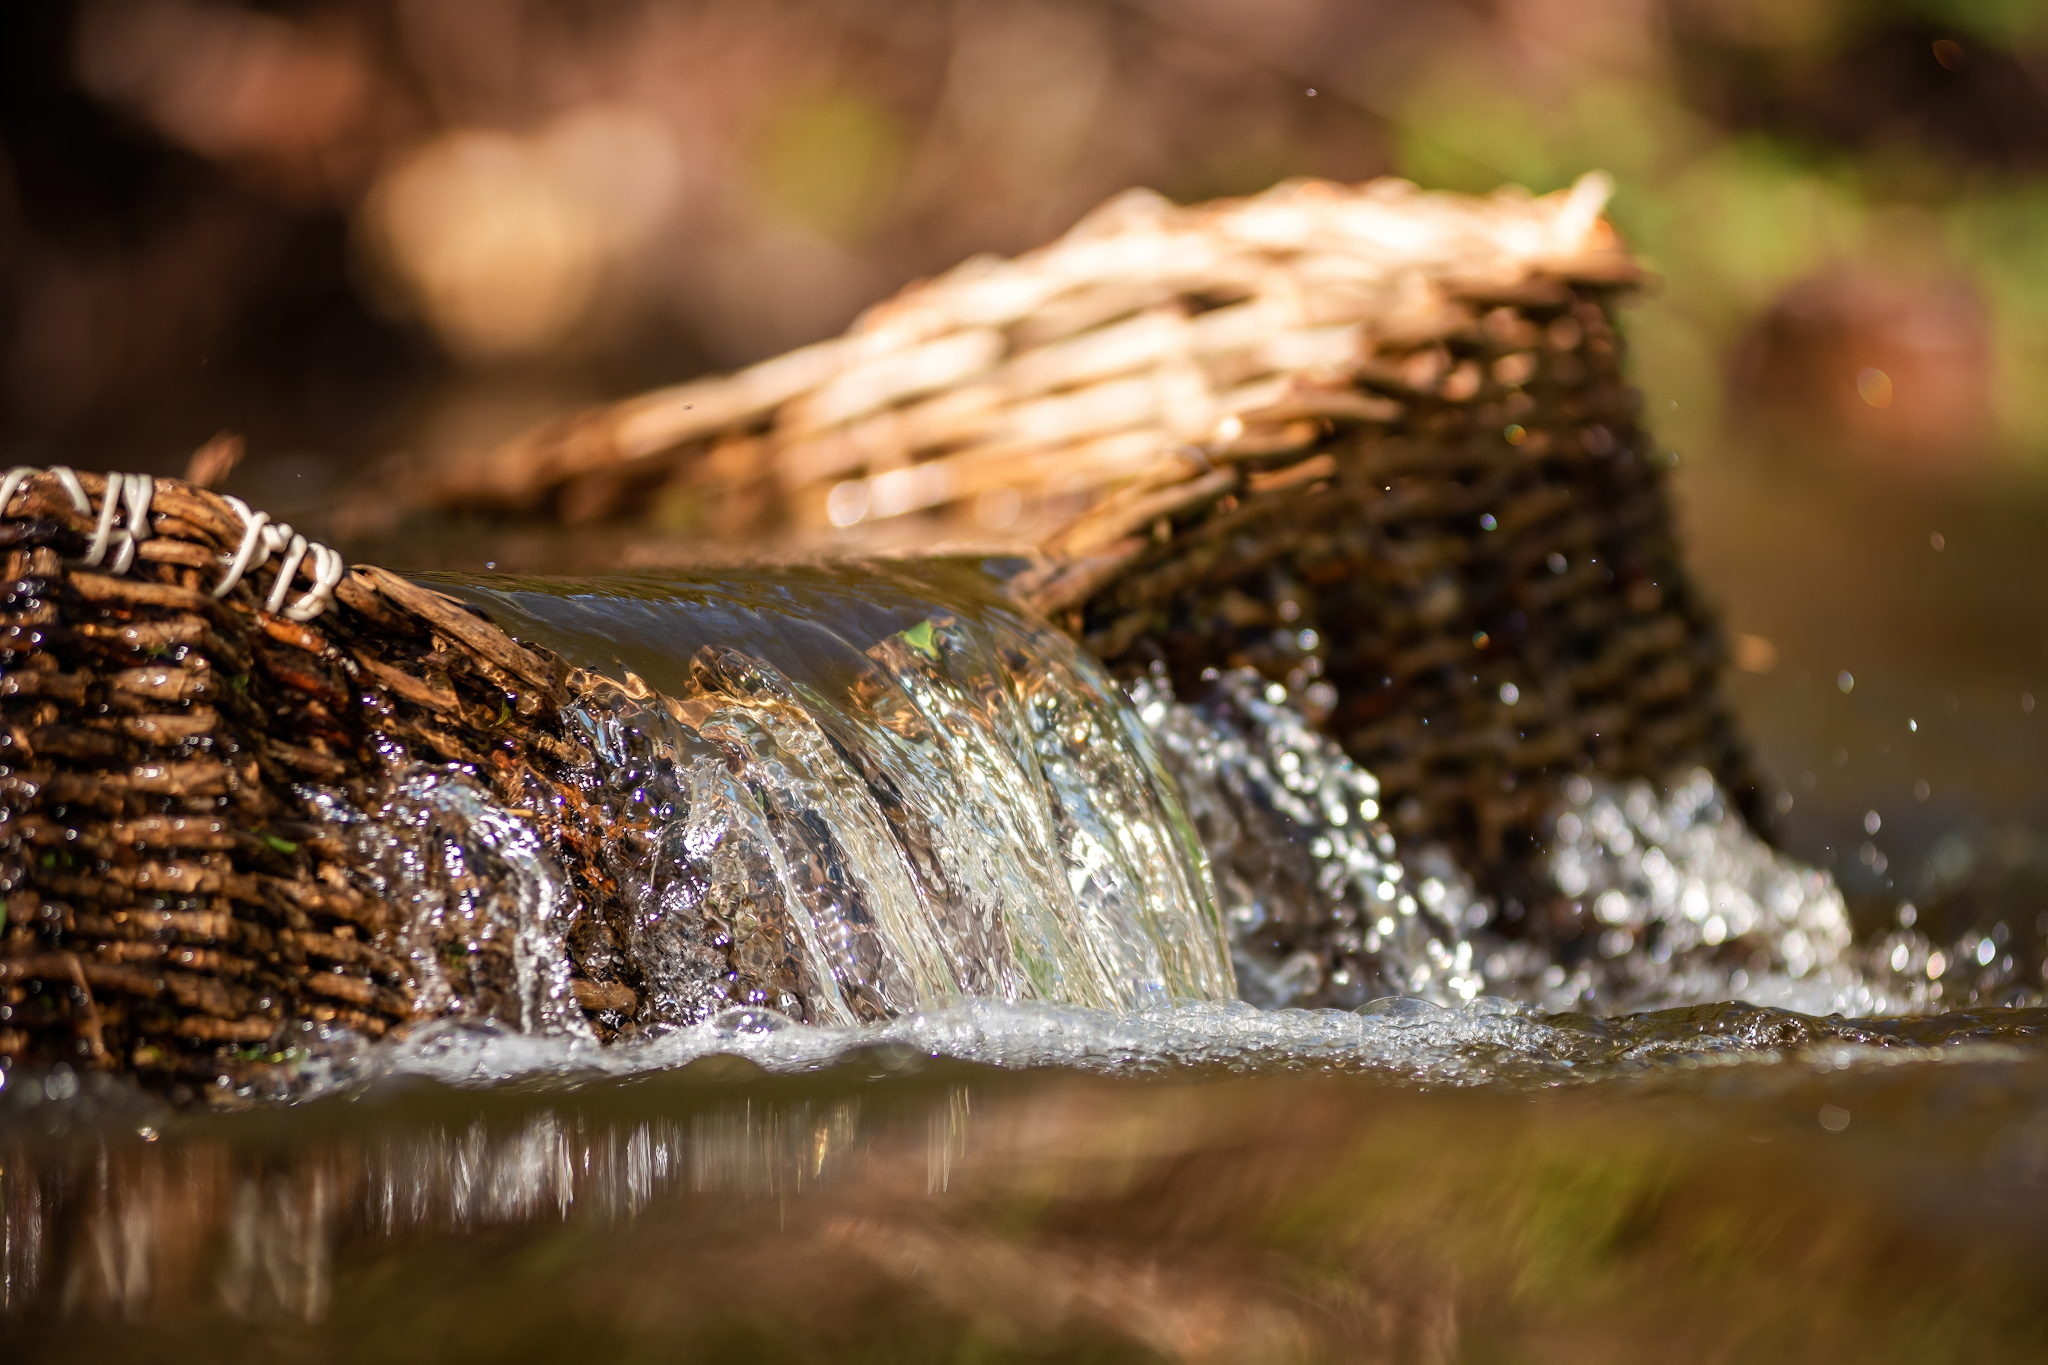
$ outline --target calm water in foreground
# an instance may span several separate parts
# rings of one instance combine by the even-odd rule
[[[415,1076],[302,1106],[231,1115],[174,1117],[88,1084],[68,1099],[12,1108],[4,1152],[10,1359],[444,1360],[455,1359],[1915,1360],[2038,1359],[2048,1343],[2048,1013],[2000,1010],[1867,1032],[1781,1015],[1707,1008],[1694,1014],[1603,1023],[1419,1010],[1363,1020],[1346,1051],[1297,1044],[1259,1057],[1223,1018],[1180,1019],[1177,1047],[1220,1042],[1208,1062],[1170,1062],[1143,1036],[1084,1058],[1087,1066],[1004,1070],[931,1057],[905,1040],[759,1063],[723,1055],[626,1078],[560,1077],[474,1089]],[[950,1038],[1052,1056],[1062,1021],[1031,1012],[952,1023]]]

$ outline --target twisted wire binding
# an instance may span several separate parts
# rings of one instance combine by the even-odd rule
[[[243,535],[234,555],[219,557],[225,569],[211,595],[223,599],[242,578],[277,554],[283,556],[262,610],[301,624],[318,617],[332,602],[346,565],[339,553],[294,531],[288,523],[273,523],[267,513],[252,510],[242,499],[223,496],[243,524]],[[156,480],[147,474],[108,474],[91,541],[80,561],[91,568],[105,563],[110,572],[121,576],[133,566],[139,542],[153,534],[148,521]],[[95,516],[92,502],[73,468],[59,465],[46,470],[20,465],[0,476],[0,514],[4,516],[16,493],[34,476],[45,473],[55,478],[80,514]],[[298,572],[310,557],[312,587],[288,607],[284,606]],[[124,525],[116,526],[124,505],[127,513]]]

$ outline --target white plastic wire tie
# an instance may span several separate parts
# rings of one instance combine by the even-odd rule
[[[148,519],[154,492],[155,481],[152,476],[145,474],[128,475],[124,496],[128,506],[127,529],[130,536],[137,541],[149,538],[153,533],[149,525]]]
[[[47,472],[56,477],[71,499],[77,512],[88,516],[92,514],[92,504],[75,471],[66,465],[50,466]]]
[[[312,588],[284,613],[287,619],[297,622],[306,622],[321,614],[332,601],[333,590],[338,584],[345,569],[342,556],[323,544],[310,543],[308,547],[314,559],[314,583]]]
[[[243,522],[243,535],[233,557],[223,557],[224,572],[211,595],[223,599],[249,571],[280,552],[284,557],[263,609],[301,624],[322,614],[334,601],[333,594],[346,570],[341,554],[294,531],[288,523],[273,523],[267,513],[253,510],[240,498],[224,494],[224,500]],[[97,568],[113,552],[108,568],[114,574],[125,574],[137,559],[138,543],[154,534],[148,521],[155,491],[155,478],[146,474],[108,473],[98,513],[74,469],[60,465],[41,470],[31,466],[15,466],[0,475],[0,517],[5,515],[16,494],[40,472],[56,478],[79,513],[96,518],[94,535],[81,562]],[[284,605],[300,568],[310,557],[312,586],[286,609]],[[125,506],[125,525],[116,526]]]
[[[242,520],[244,528],[241,541],[221,580],[211,592],[216,599],[225,597],[250,568],[260,547],[267,559],[269,549],[262,534],[270,521],[267,513],[253,511],[239,498],[228,496],[224,499]]]
[[[0,515],[4,515],[16,492],[25,486],[29,479],[41,471],[35,467],[27,466],[17,466],[8,470],[4,475],[0,475]]]
[[[265,603],[264,609],[268,614],[276,615],[281,613],[285,598],[289,592],[295,575],[308,550],[308,542],[303,535],[293,534],[289,546]]]
[[[127,475],[110,473],[106,477],[95,533],[82,559],[87,566],[96,567],[102,563],[112,542],[113,524],[120,507]]]

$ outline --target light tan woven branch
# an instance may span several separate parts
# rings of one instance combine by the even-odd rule
[[[1008,262],[978,257],[867,312],[846,335],[726,376],[675,386],[580,415],[490,452],[436,465],[414,490],[426,505],[549,514],[573,522],[633,515],[649,506],[646,490],[667,486],[655,505],[698,530],[756,532],[713,509],[740,484],[767,482],[763,518],[794,539],[916,516],[977,537],[1032,541],[1112,487],[1173,478],[1190,446],[1206,461],[1268,455],[1309,444],[1325,423],[1392,423],[1399,403],[1362,389],[1431,390],[1471,384],[1429,349],[1495,303],[1560,298],[1566,285],[1631,283],[1637,270],[1600,214],[1609,182],[1590,174],[1570,190],[1538,198],[1510,190],[1485,198],[1425,193],[1394,179],[1354,187],[1294,181],[1255,197],[1182,209],[1141,190],[1112,199],[1056,243]]]

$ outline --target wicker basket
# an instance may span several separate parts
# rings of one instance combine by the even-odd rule
[[[631,522],[642,561],[663,556],[665,530],[739,554],[962,545],[1030,555],[1021,593],[1125,674],[1163,662],[1183,696],[1201,688],[1206,670],[1249,664],[1291,689],[1382,782],[1400,829],[1452,843],[1488,891],[1511,902],[1536,890],[1529,859],[1560,773],[1657,777],[1704,762],[1758,825],[1764,808],[1717,691],[1723,641],[1685,573],[1671,527],[1663,459],[1639,424],[1612,309],[1638,271],[1602,216],[1606,179],[1590,175],[1566,193],[1426,194],[1403,182],[1285,184],[1257,197],[1181,209],[1143,192],[1113,200],[1057,243],[1012,261],[973,260],[872,310],[846,335],[739,372],[650,394],[563,421],[497,450],[432,466],[413,490],[422,506],[563,523]]]
[[[124,1069],[227,1095],[294,1063],[313,1029],[332,1023],[373,1038],[418,1015],[418,964],[399,956],[393,905],[370,873],[371,852],[334,815],[377,810],[391,775],[409,762],[467,765],[500,802],[528,813],[588,900],[602,900],[587,858],[596,832],[569,818],[576,792],[559,779],[579,754],[562,736],[560,708],[577,680],[546,651],[524,648],[456,602],[373,567],[344,571],[338,556],[231,500],[172,479],[16,470],[0,479],[0,845],[0,1056]],[[508,946],[451,918],[424,947],[481,1013],[505,1013],[514,972]],[[579,979],[573,996],[595,1013],[631,1007],[630,990]]]

